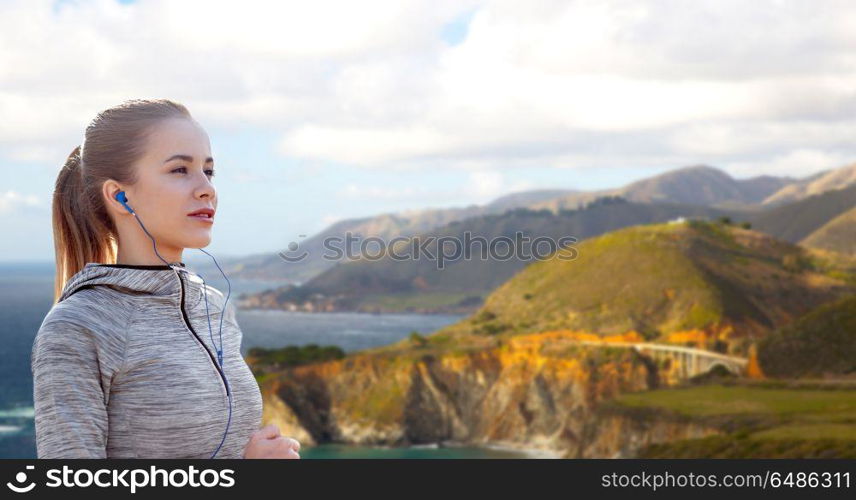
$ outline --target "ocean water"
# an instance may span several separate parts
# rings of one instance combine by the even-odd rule
[[[39,264],[0,264],[0,458],[36,458],[33,423],[32,376],[30,369],[30,356],[34,337],[52,304],[54,271],[52,263]],[[269,348],[315,343],[321,345],[337,345],[348,352],[395,342],[406,337],[413,331],[428,334],[459,319],[458,315],[333,313],[312,313],[277,311],[238,310],[237,318],[244,335],[242,351],[245,355],[250,347],[259,346]],[[368,447],[329,444],[315,447],[303,447],[300,458],[526,458],[534,456],[522,452],[497,449],[453,446],[398,448]],[[231,279],[232,298],[242,291],[254,291],[270,287],[268,285]],[[227,287],[221,276],[220,281],[211,278],[208,282],[226,293]]]

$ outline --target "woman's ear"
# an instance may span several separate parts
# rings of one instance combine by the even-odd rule
[[[126,214],[131,215],[125,207],[116,197],[117,193],[124,191],[120,184],[110,178],[102,184],[102,195],[104,198],[104,202],[109,212],[117,212],[120,214]]]

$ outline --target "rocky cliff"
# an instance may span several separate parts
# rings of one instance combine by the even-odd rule
[[[560,342],[575,337],[571,331],[517,336],[509,339],[484,339],[477,344],[446,346],[408,346],[405,341],[393,347],[357,353],[340,360],[295,367],[268,376],[260,383],[264,398],[264,424],[277,424],[283,433],[307,445],[330,442],[402,446],[450,441],[472,445],[494,444],[549,452],[558,456],[581,457],[606,457],[631,456],[639,447],[662,441],[705,435],[716,431],[680,421],[657,421],[601,411],[601,404],[619,393],[642,390],[670,384],[674,367],[662,366],[629,349],[583,346]]]

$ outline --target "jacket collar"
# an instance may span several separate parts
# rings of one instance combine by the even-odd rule
[[[100,286],[108,286],[131,294],[173,297],[178,306],[183,283],[185,307],[190,311],[202,297],[202,278],[187,268],[183,262],[176,262],[169,265],[146,265],[106,264],[90,262],[68,280],[58,301],[62,301],[77,291],[85,287]]]

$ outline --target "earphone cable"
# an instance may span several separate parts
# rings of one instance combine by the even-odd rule
[[[218,362],[224,375],[224,383],[226,384],[227,394],[229,401],[229,414],[227,422],[226,430],[219,445],[210,458],[213,459],[219,451],[224,443],[227,436],[231,421],[232,411],[232,397],[228,382],[225,376],[225,370],[223,366],[223,358],[222,325],[227,303],[231,292],[231,284],[214,257],[203,249],[198,249],[211,257],[223,276],[226,280],[228,287],[228,291],[226,299],[220,315],[220,329],[219,334],[220,342],[220,346],[217,350],[218,358]],[[130,211],[134,216],[144,231],[152,241],[154,252],[168,267],[174,267],[162,257],[157,250],[155,240],[147,230],[135,211]],[[206,314],[208,321],[209,332],[212,344],[216,349],[216,344],[214,344],[213,333],[210,322],[210,315],[208,307],[207,294],[204,278],[200,275],[203,282],[203,296],[205,300],[206,308]],[[127,208],[127,204],[123,203]]]

